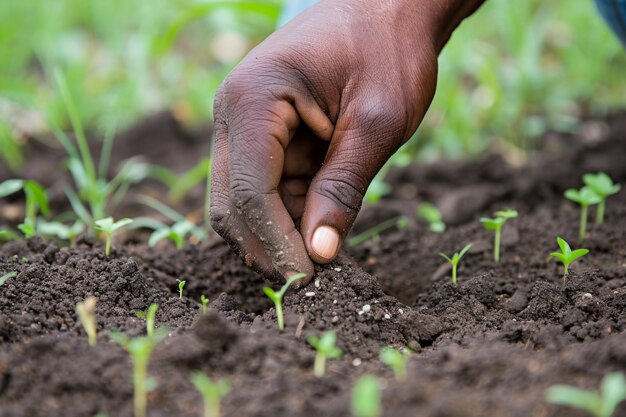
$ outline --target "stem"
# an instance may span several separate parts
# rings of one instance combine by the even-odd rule
[[[148,363],[147,358],[139,358],[137,354],[133,359],[134,365],[133,384],[134,382],[134,413],[135,417],[146,417],[147,401],[146,383]]]
[[[452,266],[452,284],[455,285],[457,284],[457,266],[458,265],[454,264]]]
[[[107,234],[106,237],[106,241],[105,254],[108,258],[110,255],[112,240],[112,235]]]
[[[501,229],[496,229],[495,233],[494,244],[494,259],[497,264],[500,260],[500,247]]]
[[[282,305],[281,301],[277,301],[276,303],[275,301],[276,310],[276,314],[278,323],[278,327],[280,331],[284,330],[284,319],[283,314]]]
[[[604,220],[605,208],[605,201],[601,201],[598,205],[596,212],[596,221],[595,219],[596,224],[602,224]]]
[[[206,399],[205,398],[204,407],[204,417],[219,417],[219,402],[215,405],[212,400]]]
[[[316,355],[314,365],[314,375],[319,378],[323,377],[325,372],[325,365],[326,359],[325,355],[321,354],[318,352]]]
[[[87,335],[88,335],[88,342],[91,347],[95,346],[96,344],[96,333],[89,331]]]
[[[583,242],[586,232],[586,228],[588,212],[588,206],[586,205],[581,205],[581,214],[579,230],[579,242]]]
[[[569,273],[568,268],[569,264],[564,264],[564,280],[568,275]]]

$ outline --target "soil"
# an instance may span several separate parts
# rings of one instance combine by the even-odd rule
[[[351,388],[362,374],[376,374],[383,388],[383,417],[484,417],[582,417],[588,414],[544,402],[547,387],[563,383],[596,390],[605,374],[626,369],[626,191],[622,191],[608,202],[606,223],[592,226],[583,246],[592,252],[571,266],[571,275],[563,281],[561,266],[545,257],[557,248],[555,237],[560,234],[575,246],[579,209],[562,197],[563,189],[579,185],[581,173],[602,170],[626,185],[626,113],[602,120],[590,120],[578,136],[548,135],[530,165],[517,169],[495,154],[473,162],[450,162],[393,170],[388,178],[395,191],[379,205],[364,208],[355,228],[356,232],[399,213],[411,216],[409,228],[389,232],[344,253],[330,265],[316,267],[316,278],[304,289],[288,292],[284,300],[286,330],[278,332],[273,304],[263,295],[262,286],[272,285],[246,267],[221,240],[215,238],[177,251],[165,241],[154,250],[132,236],[117,242],[110,257],[104,257],[102,243],[83,237],[74,249],[37,238],[6,243],[0,247],[0,275],[13,270],[19,274],[0,286],[0,417],[132,415],[131,363],[127,353],[107,336],[114,328],[136,336],[144,333],[145,323],[135,314],[158,302],[157,325],[170,328],[169,336],[154,349],[149,371],[159,384],[149,395],[149,416],[201,416],[202,400],[188,379],[191,372],[200,370],[213,378],[228,378],[233,388],[223,401],[223,416],[348,416]],[[312,375],[314,352],[305,339],[329,329],[336,331],[343,358],[328,361],[326,375],[320,379]],[[492,262],[491,234],[483,230],[477,218],[508,207],[518,209],[520,217],[506,223],[500,264]],[[91,348],[74,312],[75,304],[90,295],[97,296],[98,342]],[[383,346],[411,348],[407,379],[399,382],[377,357]],[[449,226],[444,234],[430,233],[426,225],[414,220],[415,207],[424,200],[438,203]],[[457,251],[472,241],[472,251],[461,261],[458,286],[450,284],[449,269],[436,253]],[[203,315],[199,299],[202,293],[210,298],[209,310]],[[188,281],[179,299],[177,278]],[[626,417],[626,402],[613,416]]]

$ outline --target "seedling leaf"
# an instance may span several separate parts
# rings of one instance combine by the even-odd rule
[[[381,390],[378,380],[373,375],[365,375],[358,380],[354,387],[352,392],[351,411],[354,417],[379,417],[381,414]]]
[[[13,271],[5,274],[0,277],[0,286],[5,284],[9,279],[14,277],[18,275],[19,274],[15,271]]]

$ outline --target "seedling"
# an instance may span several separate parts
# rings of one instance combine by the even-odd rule
[[[467,251],[471,248],[472,244],[470,243],[464,247],[461,251],[453,254],[452,258],[448,257],[448,256],[440,251],[439,255],[448,261],[452,266],[452,284],[455,285],[457,284],[457,270],[458,264]]]
[[[134,405],[134,417],[146,417],[147,409],[147,394],[150,389],[154,387],[154,382],[148,378],[148,365],[151,354],[156,344],[163,340],[167,335],[169,331],[166,327],[161,327],[155,331],[153,335],[149,336],[131,338],[120,332],[111,332],[110,336],[113,341],[119,344],[130,354],[133,365]]]
[[[494,243],[494,261],[499,263],[500,259],[501,232],[504,225],[508,219],[514,218],[518,216],[518,212],[512,209],[508,209],[503,211],[498,211],[494,213],[495,218],[492,219],[484,217],[480,218],[480,222],[484,224],[483,225],[486,230],[495,232]]]
[[[204,374],[200,372],[194,372],[191,376],[191,381],[202,396],[204,401],[204,417],[220,417],[220,405],[221,399],[231,391],[231,385],[227,380],[223,379],[214,382]]]
[[[395,227],[400,230],[406,228],[408,221],[405,216],[399,216],[387,220],[351,238],[350,238],[348,242],[349,246],[357,246],[368,240],[373,239],[378,239],[381,232],[391,228]]]
[[[103,219],[95,221],[95,225],[96,229],[101,231],[105,234],[106,240],[105,256],[110,256],[111,247],[112,243],[112,238],[115,232],[116,232],[125,226],[133,222],[133,220],[126,218],[121,219],[115,222],[112,217],[108,217]]]
[[[97,331],[96,316],[96,309],[95,311],[97,300],[95,297],[91,296],[81,302],[77,303],[76,308],[76,312],[88,336],[88,341],[90,346],[95,346],[96,344]]]
[[[182,296],[184,287],[186,283],[186,280],[180,280],[178,279],[176,280],[178,283],[179,299],[182,300]]]
[[[148,243],[150,247],[154,247],[160,241],[164,239],[168,239],[173,242],[178,250],[183,249],[187,235],[191,233],[196,227],[194,224],[185,219],[184,220],[177,222],[171,227],[164,225],[153,232],[150,237]]]
[[[623,374],[618,372],[608,374],[604,377],[599,392],[583,390],[575,387],[564,385],[556,385],[549,388],[546,394],[546,400],[552,404],[563,405],[587,411],[596,417],[611,417],[614,413],[620,403],[626,399],[626,379]]]
[[[275,291],[269,287],[263,287],[264,293],[274,302],[279,330],[284,330],[284,321],[282,305],[282,300],[288,288],[296,281],[305,277],[307,275],[304,273],[298,273],[293,276],[287,280],[287,282],[283,285],[279,291]]]
[[[378,380],[373,375],[365,375],[358,380],[355,385],[352,392],[351,409],[352,415],[355,417],[379,417],[381,414],[381,390]]]
[[[19,274],[15,271],[11,271],[13,272],[9,272],[1,276],[0,277],[0,286],[5,284],[8,280],[18,275]]]
[[[146,328],[148,336],[154,335],[155,325],[155,320],[156,312],[158,308],[158,304],[154,303],[149,306],[148,310],[144,311],[135,311],[135,315],[139,318],[146,321]]]
[[[72,226],[68,226],[60,222],[48,222],[40,219],[37,226],[38,234],[45,236],[54,236],[61,240],[69,241],[70,248],[75,246],[76,239],[85,229],[85,224],[79,220],[75,222]]]
[[[317,351],[314,364],[314,375],[319,378],[324,377],[326,360],[329,359],[336,359],[341,357],[343,353],[341,349],[336,346],[336,333],[333,331],[329,331],[322,334],[321,338],[311,335],[306,339]]]
[[[0,183],[0,199],[22,190],[25,195],[25,214],[24,221],[18,227],[26,237],[32,237],[36,235],[37,229],[37,215],[39,211],[45,216],[49,216],[49,207],[46,192],[43,186],[35,181],[27,180],[12,179]]]
[[[442,233],[445,231],[446,227],[445,223],[442,221],[442,217],[441,213],[437,207],[432,204],[428,203],[423,203],[418,206],[417,212],[417,216],[423,219],[429,223],[429,228],[432,232],[437,233]]]
[[[616,194],[620,191],[621,187],[619,184],[614,184],[611,178],[605,172],[599,172],[595,174],[588,173],[583,176],[583,180],[587,186],[593,190],[599,197],[601,201],[598,203],[598,207],[596,213],[596,224],[600,224],[603,223],[605,214],[606,200],[609,196]]]
[[[583,257],[589,253],[589,249],[579,249],[572,251],[570,246],[565,240],[560,237],[557,237],[557,242],[560,248],[561,252],[553,252],[549,255],[556,258],[564,265],[564,279],[568,276],[569,270],[568,272],[569,265],[577,259]]]
[[[396,380],[401,381],[406,378],[406,368],[408,361],[409,357],[406,352],[401,352],[391,347],[387,347],[382,349],[380,353],[380,359],[383,363],[391,368],[394,373]]]
[[[571,189],[566,190],[565,195],[566,198],[579,204],[581,208],[581,213],[578,238],[580,243],[583,241],[586,233],[588,212],[588,207],[600,203],[602,199],[589,187],[585,186],[579,190]]]
[[[206,312],[209,300],[204,294],[201,294],[201,298],[200,296],[202,307],[202,314],[206,314]]]

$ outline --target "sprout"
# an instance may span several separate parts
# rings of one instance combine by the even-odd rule
[[[154,247],[160,241],[167,238],[173,242],[178,250],[183,249],[185,242],[186,236],[196,229],[196,226],[188,220],[183,220],[178,222],[177,222],[171,227],[163,225],[162,227],[156,229],[151,235],[148,242],[150,247]]]
[[[596,417],[611,417],[614,413],[620,403],[626,399],[626,379],[622,373],[616,372],[605,376],[602,381],[600,392],[589,391],[566,385],[556,385],[549,388],[546,394],[546,401],[554,404],[568,406],[588,411]]]
[[[49,216],[49,206],[44,187],[36,181],[13,179],[0,183],[0,198],[2,198],[22,190],[25,195],[25,214],[24,221],[18,227],[26,237],[32,237],[36,235],[37,227],[37,213],[40,212],[45,216]]]
[[[134,405],[134,417],[146,417],[147,409],[147,393],[154,384],[148,377],[148,365],[151,353],[157,343],[163,340],[167,336],[169,329],[162,327],[155,331],[153,335],[149,336],[131,338],[120,332],[111,332],[110,336],[113,341],[121,345],[130,354],[133,365]]]
[[[583,180],[587,186],[593,190],[597,194],[600,199],[596,213],[596,223],[599,224],[603,223],[604,219],[606,200],[609,196],[613,195],[619,192],[622,187],[618,184],[614,184],[611,178],[605,172],[599,172],[595,174],[588,173],[583,176]]]
[[[578,238],[580,243],[583,241],[586,233],[588,212],[588,206],[597,204],[601,202],[601,198],[589,187],[585,186],[580,190],[570,189],[566,190],[565,195],[566,198],[577,203],[581,206],[581,213]]]
[[[204,294],[201,294],[201,298],[200,296],[202,307],[202,314],[206,314],[207,307],[209,300]]]
[[[287,282],[283,285],[279,291],[275,291],[269,287],[263,287],[264,293],[274,302],[275,306],[278,325],[279,330],[284,330],[284,321],[282,305],[282,300],[284,295],[291,284],[300,279],[305,277],[307,275],[304,273],[298,273],[293,276],[287,280]]]
[[[202,396],[204,401],[204,417],[219,417],[220,413],[220,404],[221,398],[228,394],[231,390],[230,384],[227,380],[223,379],[214,382],[201,372],[194,372],[191,376],[191,381]]]
[[[106,243],[105,254],[107,257],[110,256],[111,247],[113,234],[125,226],[133,222],[133,220],[126,218],[120,219],[116,223],[112,217],[108,217],[96,221],[95,224],[96,229],[101,231],[105,234],[106,238]]]
[[[381,389],[378,381],[373,375],[365,375],[358,380],[355,385],[352,392],[351,409],[352,415],[355,417],[379,417],[381,414]]]
[[[179,299],[182,300],[183,290],[184,287],[186,283],[186,280],[182,280],[176,279],[176,280],[178,283]]]
[[[155,331],[155,324],[156,312],[159,306],[155,303],[152,303],[149,307],[147,311],[146,318],[146,322],[147,332],[148,336],[153,336]]]
[[[59,239],[68,241],[71,247],[75,246],[76,239],[80,233],[82,233],[85,229],[85,224],[79,220],[75,222],[72,226],[68,226],[60,222],[48,222],[41,220],[38,223],[37,228],[40,235],[47,236],[53,236]]]
[[[483,217],[480,218],[480,222],[483,223],[484,228],[489,231],[495,231],[494,244],[494,261],[499,263],[500,259],[500,249],[501,231],[506,221],[510,219],[514,218],[518,216],[518,212],[512,209],[508,209],[503,211],[498,211],[494,213],[495,217],[494,219]]]
[[[405,216],[399,216],[387,220],[351,238],[350,238],[348,242],[349,246],[357,246],[366,241],[372,239],[378,239],[380,233],[390,228],[395,227],[400,230],[406,228],[408,221]]]
[[[82,302],[77,303],[76,308],[76,312],[88,336],[89,345],[93,347],[96,345],[97,330],[96,317],[96,306],[97,300],[94,296],[90,296]]]
[[[448,261],[452,266],[452,284],[455,285],[457,284],[457,268],[458,264],[467,251],[471,248],[472,244],[470,243],[464,247],[461,251],[453,254],[452,258],[448,257],[445,253],[440,252],[439,255]]]
[[[8,280],[18,275],[19,274],[15,271],[11,271],[13,272],[9,272],[1,276],[0,277],[0,286],[5,284]]]
[[[324,332],[320,338],[312,335],[307,338],[307,340],[317,351],[314,364],[314,373],[316,377],[320,378],[324,376],[326,360],[340,358],[343,354],[342,350],[335,345],[336,339],[336,334],[334,331]]]
[[[557,237],[557,242],[560,248],[562,253],[556,252],[550,253],[550,256],[557,258],[564,266],[564,278],[568,276],[569,270],[568,272],[569,265],[577,259],[583,257],[589,253],[589,249],[579,249],[572,251],[569,244],[565,240],[560,237]]]
[[[381,350],[380,355],[380,360],[385,364],[391,368],[394,373],[396,380],[401,381],[406,378],[406,368],[409,357],[406,352],[401,352],[395,349],[390,347],[386,347]]]
[[[432,204],[428,203],[423,203],[418,206],[417,212],[417,216],[425,220],[429,223],[429,227],[432,232],[437,233],[441,233],[445,231],[446,227],[445,223],[442,221],[442,217],[441,213],[437,207]]]

